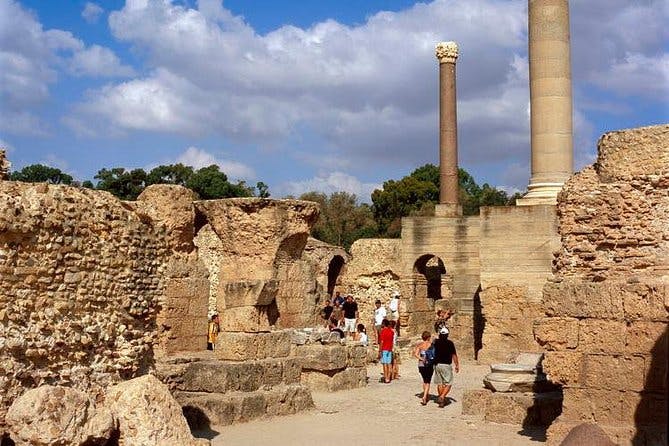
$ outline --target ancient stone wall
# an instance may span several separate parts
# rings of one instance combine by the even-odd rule
[[[400,257],[399,253],[400,239],[360,239],[353,243],[351,250],[351,258],[342,276],[337,290],[345,294],[353,294],[358,304],[360,315],[359,323],[365,324],[370,339],[374,339],[373,316],[375,307],[374,303],[378,298],[386,307],[391,298],[393,291],[402,289],[399,277],[399,263]],[[400,299],[400,314],[406,315],[406,304]],[[403,324],[406,325],[406,318]]]
[[[552,273],[551,269],[554,251],[559,247],[555,206],[540,205],[536,206],[486,207],[481,209],[481,235],[480,250],[481,272],[481,292],[474,309],[476,331],[482,333],[482,343],[478,358],[483,360],[509,362],[509,358],[515,358],[519,352],[529,352],[541,350],[534,340],[531,321],[543,315],[541,300],[543,286]]]
[[[221,318],[221,329],[226,332],[247,333],[267,332],[273,327],[298,326],[311,319],[311,308],[305,313],[304,302],[314,302],[317,289],[315,266],[301,259],[310,231],[318,215],[318,208],[315,203],[293,200],[274,200],[253,198],[196,201],[197,220],[203,224],[196,242],[203,247],[203,257],[216,282],[215,287],[216,309]]]
[[[167,214],[163,205],[150,199],[150,192],[138,203],[122,202],[107,193],[64,186],[0,182],[0,391],[3,396],[0,408],[0,425],[9,404],[25,390],[44,384],[58,384],[94,392],[116,381],[144,373],[152,366],[154,345],[170,328],[157,324],[160,311],[172,307],[164,296],[169,286],[164,278],[168,263],[176,265],[187,261],[189,245],[182,237],[188,225],[164,218]],[[173,199],[183,194],[176,191]],[[178,208],[173,213],[181,215]]]
[[[549,429],[549,444],[558,444],[570,428],[584,421],[596,422],[618,444],[653,445],[667,444],[667,369],[669,350],[667,330],[669,317],[669,125],[608,133],[600,139],[598,163],[571,178],[558,198],[559,230],[562,246],[555,262],[555,279],[544,288],[543,304],[546,317],[535,322],[535,338],[547,351],[543,366],[550,378],[564,385],[563,413]]]
[[[0,148],[0,180],[4,180],[8,179],[9,175],[9,170],[11,166],[11,163],[7,160],[6,155],[6,150],[2,148]]]
[[[479,255],[480,233],[479,217],[407,217],[402,220],[401,256],[400,269],[403,293],[411,296],[407,298],[408,327],[415,335],[425,330],[432,330],[436,308],[453,308],[457,314],[449,321],[450,337],[458,346],[460,355],[464,358],[473,358],[475,354],[474,321],[475,304],[480,284],[480,260]],[[435,282],[420,272],[422,266],[427,266],[436,259],[442,275]],[[441,288],[437,299],[430,297],[431,282]],[[425,263],[427,257],[433,258]]]

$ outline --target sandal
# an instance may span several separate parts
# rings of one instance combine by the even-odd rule
[[[424,406],[427,405],[427,399],[424,398],[422,399],[420,404]]]

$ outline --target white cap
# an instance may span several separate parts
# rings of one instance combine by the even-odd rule
[[[395,297],[400,297],[400,292],[398,290],[394,290],[396,291],[393,291],[392,296]]]

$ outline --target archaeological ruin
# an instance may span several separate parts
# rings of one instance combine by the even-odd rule
[[[70,186],[7,181],[9,162],[0,150],[0,406],[0,436],[20,444],[100,444],[115,439],[124,444],[208,444],[191,436],[190,430],[230,424],[268,416],[293,414],[313,407],[312,391],[336,391],[367,386],[367,367],[375,352],[355,342],[343,342],[324,328],[318,311],[336,290],[357,296],[362,321],[371,322],[376,298],[386,302],[399,290],[402,339],[412,340],[424,330],[432,331],[436,309],[451,309],[450,332],[462,359],[490,364],[502,384],[468,393],[463,407],[491,422],[547,426],[549,444],[559,445],[572,429],[586,422],[596,423],[615,444],[666,445],[669,338],[669,124],[606,133],[599,141],[596,163],[572,175],[572,112],[568,1],[564,0],[529,0],[529,47],[531,106],[531,173],[527,194],[515,206],[482,208],[480,216],[463,216],[458,197],[456,66],[459,49],[455,42],[438,43],[440,123],[440,201],[433,216],[404,217],[400,239],[358,239],[348,252],[309,237],[320,211],[314,202],[252,198],[201,200],[185,187],[150,185],[135,202],[122,201],[105,192]],[[219,313],[221,329],[214,351],[206,350],[208,317]],[[531,386],[505,385],[504,371],[528,373]],[[152,419],[145,402],[165,408],[159,420]],[[533,385],[537,375],[551,384],[541,390]],[[47,416],[60,406],[61,419]],[[136,420],[124,415],[129,409],[139,414]]]

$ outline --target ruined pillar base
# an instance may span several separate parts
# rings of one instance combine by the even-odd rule
[[[435,207],[435,217],[461,217],[463,214],[462,206],[458,204],[436,204]]]
[[[540,183],[530,184],[528,187],[528,193],[524,196],[516,201],[516,206],[550,205],[557,205],[557,196],[565,183],[559,183]]]

